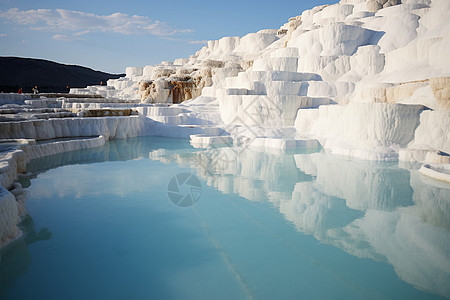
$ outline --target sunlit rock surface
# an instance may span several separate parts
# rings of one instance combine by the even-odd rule
[[[177,120],[177,125],[189,124],[200,107],[185,101],[191,98],[208,98],[212,104],[209,112],[217,116],[212,123],[221,126],[236,125],[246,127],[253,126],[280,128],[296,126],[297,133],[282,138],[294,138],[305,134],[319,139],[322,145],[336,153],[374,160],[393,160],[422,161],[426,151],[448,151],[447,139],[450,117],[449,108],[450,60],[446,52],[450,44],[450,6],[447,0],[410,0],[406,1],[388,0],[342,0],[338,4],[318,6],[292,18],[278,29],[264,30],[241,37],[226,37],[209,43],[193,56],[154,66],[128,68],[124,78],[110,81],[121,97],[138,98],[142,101],[161,103],[187,103],[182,107],[190,113],[166,118],[163,122]],[[276,134],[269,134],[268,138],[281,138]],[[252,137],[248,129],[246,135]]]
[[[12,194],[4,188],[0,186],[0,248],[4,246],[10,242],[18,237],[21,233],[16,224],[20,221],[17,202],[16,204],[16,199],[13,194]]]
[[[124,138],[138,136],[144,127],[144,120],[138,116],[129,116],[131,117],[89,118],[70,118],[32,121],[10,122],[6,122],[0,123],[0,138],[23,138],[39,140],[44,140],[68,137],[85,137],[103,135],[106,139],[113,138]]]
[[[1,173],[2,186],[9,189],[26,159],[79,148],[99,146],[109,139],[121,139],[143,135],[191,138],[191,143],[198,148],[210,148],[222,139],[229,146],[264,149],[268,152],[278,149],[314,148],[319,144],[330,153],[367,160],[422,162],[421,177],[448,178],[446,166],[450,152],[450,59],[447,52],[450,47],[450,2],[446,0],[343,0],[336,4],[318,6],[292,17],[278,29],[266,29],[240,37],[226,37],[210,42],[192,56],[150,66],[128,67],[125,77],[108,81],[107,85],[74,89],[70,91],[77,99],[30,95],[0,94],[0,139],[33,139],[36,144],[28,142],[4,155],[1,168],[10,171]],[[378,190],[376,184],[360,183],[370,191],[364,210],[377,206],[373,202],[385,193],[402,194],[397,188]],[[352,190],[341,191],[338,186],[329,187],[335,197],[345,197],[346,205],[355,210],[363,209],[352,204],[359,195],[348,195]],[[383,172],[379,173],[369,169],[346,175],[348,179],[366,176],[376,182],[380,176],[392,176]],[[242,190],[244,186],[235,185],[225,178],[215,184],[223,190]],[[36,142],[59,138],[87,139],[43,145]],[[245,194],[253,200],[263,196],[245,190]],[[301,199],[303,184],[294,184]],[[245,182],[256,186],[260,184],[246,177]],[[316,184],[328,185],[319,178]],[[318,171],[316,164],[310,163],[311,168]],[[323,198],[320,206],[329,201]]]
[[[388,104],[376,103],[366,104],[358,103],[352,103],[345,106],[321,106],[315,116],[312,120],[310,111],[299,110],[296,118],[303,118],[302,114],[306,112],[309,123],[298,123],[297,130],[301,133],[319,137],[323,147],[331,149],[333,153],[354,156],[364,159],[375,160],[397,160],[397,154],[395,150],[401,147],[406,147],[414,138],[415,131],[419,123],[420,114],[425,107],[418,105]]]

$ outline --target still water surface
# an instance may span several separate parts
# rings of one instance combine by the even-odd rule
[[[109,142],[104,147],[66,153],[32,161],[27,167],[32,176],[22,181],[30,193],[26,204],[30,215],[20,224],[25,236],[0,251],[0,299],[333,299],[441,299],[450,297],[450,186],[423,177],[414,169],[400,168],[397,163],[377,163],[352,160],[327,154],[319,149],[293,153],[264,153],[249,149],[241,151],[225,148],[212,151],[194,149],[185,140],[145,137]],[[192,174],[200,180],[201,190],[194,206],[179,207],[168,199],[168,183],[179,173]],[[190,186],[180,185],[179,194],[190,193]]]

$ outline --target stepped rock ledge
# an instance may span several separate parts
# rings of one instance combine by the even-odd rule
[[[24,212],[25,191],[15,181],[29,159],[72,150],[102,146],[106,140],[148,135],[190,138],[194,147],[207,148],[219,143],[265,149],[286,149],[321,146],[331,153],[364,160],[397,161],[407,169],[419,162],[419,174],[445,183],[450,181],[450,56],[450,0],[343,0],[336,4],[320,6],[307,10],[276,29],[266,29],[240,37],[225,37],[211,42],[189,57],[150,66],[127,67],[125,77],[108,80],[107,85],[72,89],[69,96],[0,94],[0,248],[20,236],[20,231],[16,226]]]

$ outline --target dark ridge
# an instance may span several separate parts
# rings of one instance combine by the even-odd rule
[[[104,85],[108,79],[115,79],[125,76],[125,74],[111,74],[76,65],[67,65],[41,59],[24,58],[14,57],[0,57],[0,92],[17,92],[20,87],[24,93],[31,93],[34,86],[38,87],[39,92],[52,93],[50,92],[63,93],[68,93],[67,86],[72,87],[85,87],[89,85],[99,85],[102,81]]]

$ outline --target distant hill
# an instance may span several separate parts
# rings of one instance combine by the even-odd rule
[[[75,65],[67,65],[41,59],[10,57],[0,57],[0,92],[17,92],[20,86],[24,92],[30,92],[34,86],[38,86],[39,92],[68,92],[67,87],[84,87],[91,85],[99,84],[103,81],[104,85],[108,79],[116,79],[126,74],[111,74],[93,70],[89,68]]]

